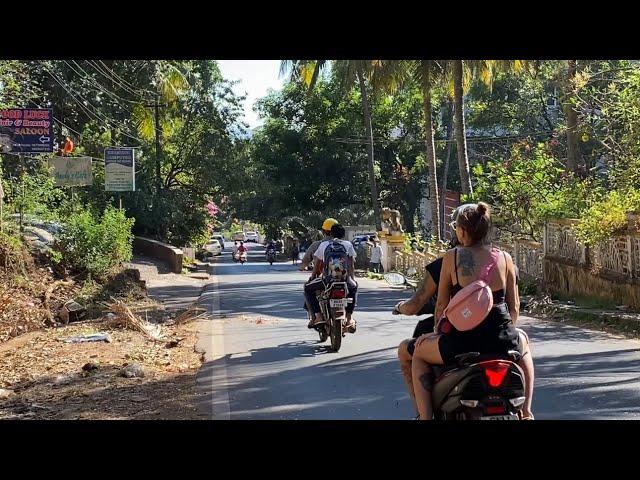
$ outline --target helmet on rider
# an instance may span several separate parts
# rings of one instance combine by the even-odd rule
[[[323,223],[321,229],[325,235],[330,235],[331,229],[334,225],[338,224],[337,220],[333,218],[327,218]]]

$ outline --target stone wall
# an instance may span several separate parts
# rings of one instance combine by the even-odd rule
[[[173,246],[163,243],[159,241],[137,236],[134,238],[133,249],[134,253],[145,255],[161,260],[168,264],[173,273],[182,273],[183,254],[182,250]]]

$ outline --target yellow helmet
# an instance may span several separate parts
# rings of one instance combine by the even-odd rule
[[[333,218],[327,218],[323,223],[321,228],[325,231],[330,231],[333,226],[339,223],[338,222],[338,221]]]

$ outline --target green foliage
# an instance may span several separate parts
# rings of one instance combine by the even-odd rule
[[[133,236],[131,230],[135,219],[127,218],[123,211],[108,206],[101,217],[97,218],[88,210],[82,210],[74,213],[69,217],[65,219],[65,228],[53,248],[62,254],[62,263],[71,270],[90,274],[93,278],[103,279],[111,273],[123,262],[129,261],[132,256],[132,246]]]
[[[532,239],[539,240],[544,222],[549,218],[558,217],[576,217],[585,205],[588,186],[590,182],[582,182],[570,175],[566,175],[562,166],[552,155],[547,145],[539,144],[533,147],[527,141],[513,147],[510,157],[504,160],[491,161],[484,167],[478,164],[474,168],[474,176],[478,179],[473,199],[487,202],[493,206],[493,220],[496,227],[514,234],[527,236]]]
[[[3,189],[5,193],[5,203],[13,213],[22,211],[26,214],[31,214],[46,220],[57,220],[56,207],[65,199],[65,192],[54,186],[54,181],[47,168],[45,163],[40,158],[23,160],[25,164],[24,173],[17,157],[6,155],[0,165],[0,178],[3,182]]]
[[[18,275],[26,276],[24,259],[22,253],[23,245],[20,237],[17,231],[11,230],[5,227],[2,233],[0,231],[0,277],[7,275],[11,280],[15,280]]]
[[[636,190],[629,190],[625,192],[613,191],[608,193],[601,199],[592,203],[592,205],[583,212],[578,223],[574,228],[577,238],[583,243],[587,245],[594,245],[627,229],[627,221],[626,214],[632,212],[638,211],[640,203],[640,191]]]
[[[42,217],[67,216],[79,205],[100,213],[109,205],[116,205],[120,195],[128,215],[136,218],[135,232],[165,240],[180,246],[202,242],[211,219],[202,208],[208,198],[219,200],[225,193],[236,190],[240,173],[233,166],[244,142],[237,138],[243,127],[238,120],[241,113],[241,98],[235,96],[230,82],[224,80],[215,61],[201,60],[49,61],[23,62],[0,61],[0,106],[52,106],[58,121],[52,125],[55,141],[61,146],[68,135],[76,143],[72,155],[89,155],[102,159],[105,147],[118,145],[136,147],[136,192],[124,192],[119,195],[104,191],[104,167],[94,162],[94,182],[92,186],[75,189],[76,202],[69,203],[69,189],[55,189],[35,164],[45,165],[44,158],[26,159],[25,198],[20,195],[22,172],[15,156],[6,156],[2,175],[8,209],[16,212],[19,208]],[[156,152],[155,110],[151,105],[159,99],[158,119],[160,125],[159,148]],[[156,166],[159,160],[160,171],[157,177]]]
[[[536,295],[538,291],[537,283],[524,280],[521,280],[518,284],[518,290],[520,295]]]

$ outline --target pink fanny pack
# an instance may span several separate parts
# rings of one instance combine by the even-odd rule
[[[438,323],[438,330],[446,334],[449,328],[441,328],[440,323],[445,319],[449,321],[458,331],[466,331],[471,330],[481,324],[487,316],[493,306],[493,293],[487,282],[490,274],[492,270],[495,266],[500,253],[500,249],[492,248],[489,262],[484,266],[479,280],[473,282],[463,288],[456,294],[451,299],[444,312],[442,317]]]

